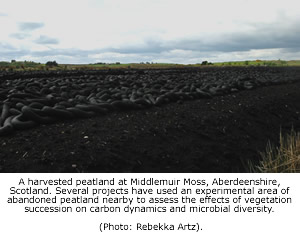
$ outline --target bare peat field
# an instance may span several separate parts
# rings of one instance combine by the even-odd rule
[[[153,70],[66,71],[44,71],[0,73],[0,172],[247,172],[247,160],[258,161],[268,141],[278,143],[280,128],[283,133],[289,132],[293,126],[296,131],[300,131],[300,67],[205,67],[195,68]]]

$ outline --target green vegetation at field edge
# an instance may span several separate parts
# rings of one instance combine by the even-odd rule
[[[151,63],[147,62],[137,63],[131,63],[123,64],[119,62],[113,63],[105,63],[83,64],[57,64],[56,66],[56,61],[50,61],[45,64],[28,61],[21,61],[11,60],[11,62],[0,61],[0,71],[15,71],[48,70],[98,70],[121,69],[154,69],[175,68],[194,67],[227,66],[300,66],[300,60],[292,60],[288,61],[282,60],[266,60],[242,61],[220,62],[213,63],[206,61],[202,61],[202,63],[192,64],[183,64],[161,63]]]
[[[292,129],[291,133],[284,136],[280,133],[279,145],[280,146],[276,147],[269,142],[265,152],[261,153],[262,158],[257,166],[251,162],[249,162],[249,172],[262,173],[300,173],[300,133],[295,131]]]
[[[292,60],[288,61],[282,60],[278,59],[280,60],[258,60],[248,61],[250,60],[242,61],[237,61],[223,62],[219,62],[213,64],[216,66],[300,66],[300,60]]]

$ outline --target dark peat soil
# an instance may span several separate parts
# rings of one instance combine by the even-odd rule
[[[107,115],[86,119],[67,121],[18,132],[7,137],[0,137],[0,172],[94,172],[178,172],[182,173],[191,172],[247,172],[247,163],[249,159],[257,163],[260,158],[260,152],[264,152],[268,141],[278,145],[280,130],[286,134],[293,127],[295,131],[300,131],[300,82],[290,83],[291,84],[276,85],[243,91],[223,96],[181,103],[175,103],[138,111],[113,112]]]

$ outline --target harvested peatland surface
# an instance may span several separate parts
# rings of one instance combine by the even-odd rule
[[[31,121],[25,112],[31,108],[29,103],[48,99],[46,107],[68,110],[68,102],[72,108],[83,109],[82,105],[113,105],[104,115],[84,108],[84,112],[95,112],[95,115],[84,118],[62,119],[53,117],[57,122],[36,125],[29,129],[20,130],[16,127],[8,134],[0,137],[0,172],[247,172],[247,160],[257,162],[260,158],[260,152],[264,152],[268,141],[278,144],[280,130],[285,133],[293,129],[300,132],[300,68],[280,68],[248,67],[246,68],[213,68],[169,70],[109,71],[102,72],[92,71],[6,73],[0,76],[0,86],[1,111],[7,105],[14,112],[5,116],[14,119],[18,110],[25,115],[23,122]],[[42,110],[36,113],[50,117],[46,110]],[[105,89],[107,95],[102,97]],[[120,101],[126,102],[123,107]],[[70,84],[63,84],[66,80]],[[88,84],[97,82],[100,84]]]

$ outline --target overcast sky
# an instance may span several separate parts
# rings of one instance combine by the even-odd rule
[[[25,0],[0,0],[0,61],[21,60],[30,60],[43,63],[52,60],[62,63],[128,62],[143,62],[198,63],[206,60],[214,62],[265,59],[281,59],[285,60],[300,59],[300,13],[299,0],[168,0]]]

